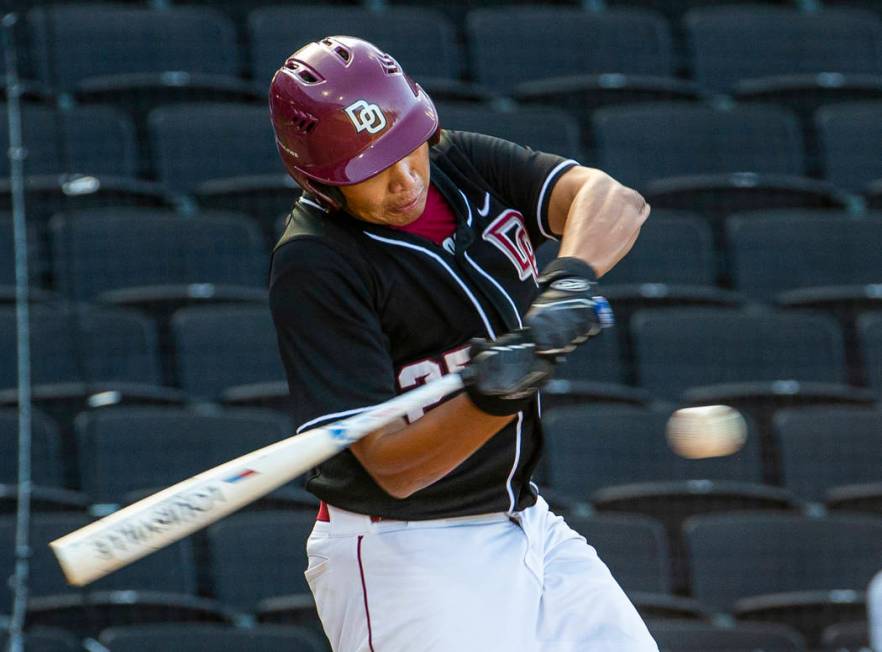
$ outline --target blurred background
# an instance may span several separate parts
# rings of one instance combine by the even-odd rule
[[[5,0],[3,83],[0,94],[0,484],[0,590],[3,645],[35,652],[197,650],[320,652],[328,649],[301,571],[317,502],[296,481],[236,515],[81,591],[66,586],[46,543],[139,497],[289,434],[284,378],[266,299],[269,252],[299,191],[280,165],[265,104],[272,72],[300,45],[333,33],[360,36],[389,51],[436,101],[443,126],[495,135],[601,168],[644,194],[654,211],[631,255],[601,282],[618,316],[618,327],[575,353],[544,395],[548,455],[538,479],[548,500],[596,547],[668,652],[869,651],[867,586],[882,564],[882,8],[880,0],[797,0],[751,4],[709,0],[577,0],[543,3],[371,0],[314,4],[252,0],[59,3]],[[696,461],[674,456],[663,438],[666,419],[677,406],[720,403],[738,407],[750,421],[748,443],[734,456]],[[543,262],[555,256],[554,242],[538,249]]]

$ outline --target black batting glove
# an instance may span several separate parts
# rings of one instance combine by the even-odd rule
[[[470,351],[471,361],[461,373],[465,384],[465,391],[475,405],[483,412],[497,416],[513,415],[527,408],[539,389],[551,376],[553,369],[551,361],[536,356],[536,346],[527,330],[516,330],[491,342],[484,340],[473,340]]]
[[[554,260],[544,269],[539,281],[541,292],[525,316],[524,323],[530,328],[539,353],[547,355],[563,356],[570,352],[578,345],[601,332],[602,329],[613,325],[613,315],[608,303],[603,297],[595,296],[597,285],[596,275],[589,265],[576,257],[562,257]]]

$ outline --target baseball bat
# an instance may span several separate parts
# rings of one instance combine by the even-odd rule
[[[50,546],[60,564],[68,582],[75,586],[84,586],[213,523],[265,495],[333,456],[368,434],[418,408],[430,405],[463,387],[462,377],[454,372],[351,417],[290,437],[196,475],[51,542]]]

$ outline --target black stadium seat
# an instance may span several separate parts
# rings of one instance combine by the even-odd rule
[[[882,59],[879,55],[879,43],[882,36],[882,22],[872,14],[853,10],[829,10],[817,12],[801,12],[795,8],[749,5],[697,8],[688,13],[685,20],[694,54],[694,72],[699,84],[723,93],[734,90],[740,81],[776,78],[780,80],[797,75],[813,76],[818,73],[882,75]]]
[[[309,593],[309,589],[303,574],[307,567],[306,540],[315,523],[315,513],[299,513],[264,511],[232,516],[212,526],[208,531],[215,590],[218,599],[245,611],[253,611],[261,600],[285,595]]]
[[[640,311],[632,321],[638,377],[642,386],[660,395],[676,399],[687,389],[705,385],[748,382],[772,383],[777,380],[788,379],[805,382],[842,384],[846,377],[841,334],[833,321],[820,316],[798,315],[783,313],[694,308]]]
[[[826,178],[839,186],[855,191],[865,191],[871,182],[882,179],[882,101],[859,103],[848,103],[825,106],[818,110],[815,117],[822,149],[823,170]]]
[[[525,108],[504,111],[491,108],[485,105],[472,103],[436,103],[440,122],[443,128],[461,131],[477,132],[504,139],[538,150],[582,161],[582,156],[578,122],[569,114],[561,110],[549,107]]]
[[[58,288],[71,298],[81,300],[101,298],[110,301],[133,305],[153,299],[169,299],[164,288],[204,284],[242,288],[246,294],[260,296],[265,288],[267,257],[262,234],[253,222],[235,214],[218,214],[186,218],[173,214],[145,210],[107,210],[54,216],[50,227],[52,236],[55,279]],[[201,295],[212,295],[208,287]]]
[[[785,486],[800,497],[820,502],[824,500],[828,491],[840,486],[882,482],[879,470],[882,466],[882,411],[869,409],[849,407],[824,408],[819,406],[779,411],[773,419],[781,451],[782,469]]]
[[[647,625],[662,652],[806,652],[804,638],[796,631],[785,626],[771,624],[767,625],[743,623],[733,627],[722,627],[708,623],[683,620],[648,620]]]
[[[144,7],[66,4],[36,8],[28,13],[27,19],[37,58],[39,79],[72,92],[87,79],[132,73],[162,73],[175,70],[186,73],[234,76],[238,75],[239,56],[233,24],[220,13],[207,8],[177,8],[155,11]]]
[[[736,514],[693,517],[684,525],[684,533],[690,552],[693,597],[719,610],[733,610],[738,618],[788,624],[799,630],[812,646],[817,644],[824,627],[834,622],[859,619],[866,608],[862,594],[869,581],[882,565],[882,548],[878,545],[882,534],[882,518],[854,515],[817,518],[780,514]]]
[[[35,627],[24,634],[24,652],[81,652],[82,648],[79,639],[69,632],[55,628],[47,628]],[[0,644],[4,649],[8,649],[9,641],[8,635],[4,632],[0,634]]]
[[[656,77],[672,76],[674,71],[671,49],[671,37],[666,23],[656,14],[630,10],[595,13],[570,7],[500,7],[473,11],[468,15],[467,34],[473,58],[475,80],[502,93],[511,93],[519,84],[556,77],[610,73]],[[555,47],[548,47],[547,34],[555,34]]]
[[[571,528],[586,538],[588,544],[595,548],[602,561],[609,567],[620,586],[627,592],[637,591],[661,594],[667,594],[671,592],[670,560],[665,531],[660,523],[651,518],[635,515],[614,515],[602,514],[593,516],[568,515],[565,520]]]
[[[411,77],[424,86],[435,99],[480,99],[485,94],[459,81],[462,62],[454,28],[443,15],[424,8],[406,7],[390,7],[377,11],[362,7],[345,7],[314,4],[303,4],[295,6],[273,6],[256,9],[249,14],[248,23],[251,50],[250,73],[259,86],[268,87],[271,77],[290,54],[309,42],[335,35],[353,35],[370,41],[394,57]]]
[[[137,313],[113,308],[83,305],[76,308],[47,304],[31,306],[31,360],[32,400],[60,423],[63,430],[67,430],[74,415],[90,404],[145,403],[174,404],[183,401],[183,394],[164,385],[159,355],[159,347],[155,325]],[[16,405],[18,400],[16,377],[16,317],[13,307],[0,307],[0,405]],[[65,458],[73,455],[73,451],[65,449]]]
[[[732,276],[736,289],[758,299],[767,300],[784,291],[810,287],[851,286],[882,283],[882,238],[882,215],[854,218],[842,212],[799,210],[753,212],[727,218],[727,240],[729,244]]]
[[[269,310],[266,306],[201,306],[181,309],[174,314],[171,325],[174,334],[177,375],[182,388],[191,396],[217,400],[224,391],[233,387],[258,383],[285,382],[285,374],[279,354],[276,333]]]
[[[692,100],[697,98],[696,87],[689,82],[676,78],[670,30],[662,17],[653,12],[614,9],[600,12],[568,7],[507,7],[474,10],[467,17],[467,34],[476,80],[498,92],[512,95],[520,102],[556,105],[569,111],[579,119],[588,137],[589,118],[594,108],[612,104],[665,100]],[[555,34],[554,47],[548,47],[547,34]]]
[[[112,408],[82,413],[76,420],[77,439],[80,449],[81,482],[83,490],[99,503],[119,504],[128,493],[140,490],[159,489],[291,435],[291,427],[284,416],[274,412],[244,409],[219,411],[215,414],[202,414],[189,409],[146,408]]]
[[[220,625],[168,624],[109,628],[100,633],[99,642],[110,652],[155,652],[159,650],[173,650],[177,652],[204,652],[208,650],[222,650],[226,652],[278,652],[282,650],[289,652],[325,652],[326,646],[313,632],[299,627],[271,626],[265,625],[254,628],[237,628]]]
[[[22,114],[22,139],[28,150],[24,165],[25,175],[38,175],[72,173],[126,177],[136,176],[138,167],[138,150],[133,123],[127,116],[113,108],[101,106],[76,106],[63,110],[57,110],[41,105],[25,105]],[[0,156],[0,177],[9,175],[9,159]],[[8,128],[0,131],[0,147],[4,152],[8,147]],[[0,102],[0,120],[7,125],[7,105]]]
[[[793,207],[843,207],[846,199],[830,185],[807,178],[802,134],[796,116],[783,109],[767,106],[737,106],[723,109],[680,103],[649,103],[627,107],[610,107],[596,111],[592,120],[600,167],[620,180],[641,190],[653,207],[695,211],[716,220],[734,212],[764,208]]]
[[[877,395],[882,395],[882,312],[862,316],[858,321],[858,328],[861,348],[865,366],[868,372],[868,380]]]
[[[285,174],[275,144],[272,126],[265,106],[229,103],[206,103],[179,104],[153,109],[148,118],[154,162],[158,179],[172,190],[192,192],[203,182],[214,179],[259,175],[274,175],[278,177]]]

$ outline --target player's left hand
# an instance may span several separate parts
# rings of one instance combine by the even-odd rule
[[[541,292],[526,315],[523,323],[531,330],[539,355],[563,356],[572,351],[577,345],[598,334],[602,329],[613,325],[613,315],[609,305],[603,297],[595,296],[597,278],[591,267],[580,259],[573,257],[562,257],[554,260],[546,267],[539,279]]]

